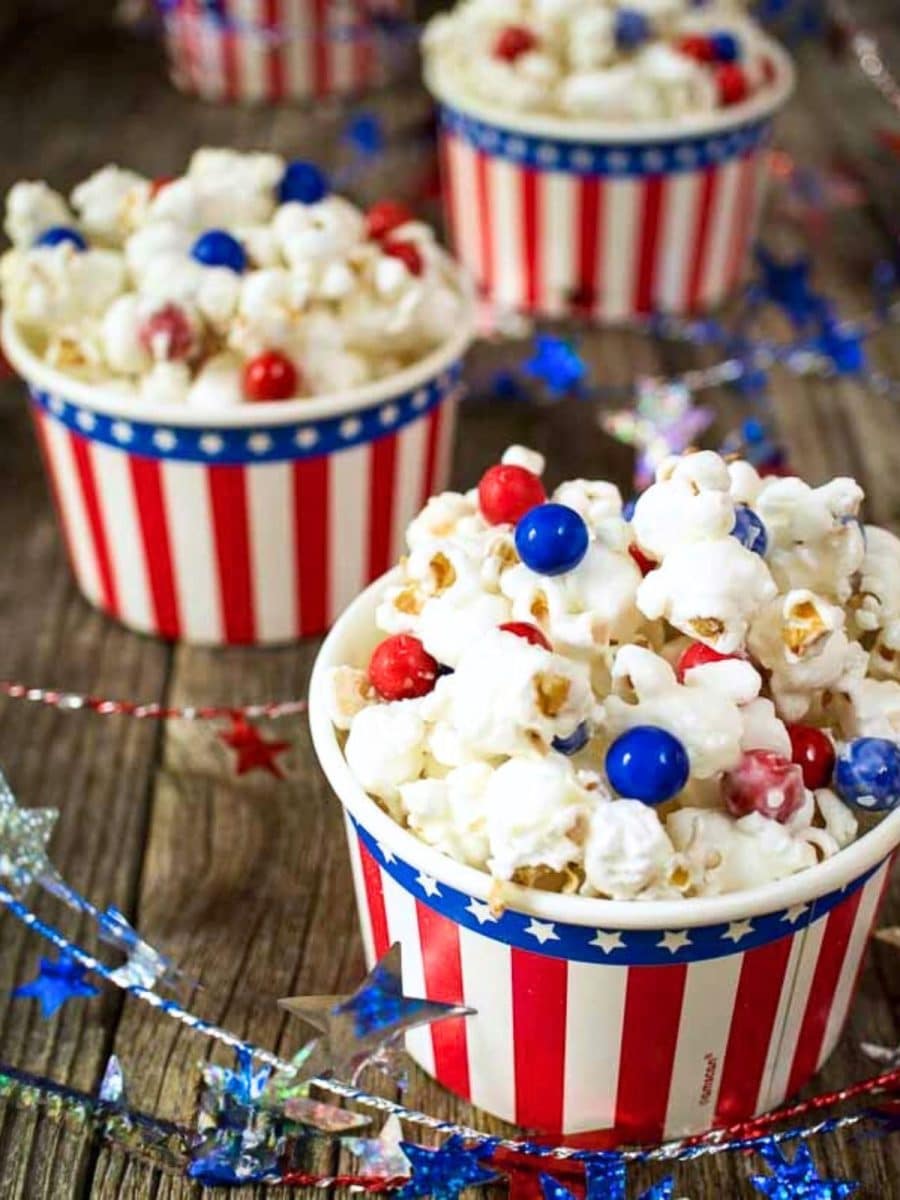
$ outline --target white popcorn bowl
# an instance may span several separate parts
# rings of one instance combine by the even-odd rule
[[[356,95],[391,82],[408,72],[411,58],[409,42],[395,42],[375,29],[361,0],[340,3],[335,0],[221,0],[218,14],[196,0],[166,0],[160,7],[172,82],[182,91],[216,103],[272,104]],[[409,5],[405,2],[397,5],[397,16],[409,18]]]
[[[444,211],[457,257],[472,273],[483,296],[498,307],[557,317],[578,316],[614,323],[632,320],[656,312],[684,314],[706,310],[722,302],[741,280],[755,236],[768,176],[768,150],[774,117],[793,91],[794,69],[789,55],[773,41],[767,48],[775,76],[765,90],[736,106],[679,121],[627,124],[516,113],[467,95],[436,61],[426,67],[426,83],[439,105]]]
[[[508,909],[497,919],[488,910],[492,878],[433,849],[394,822],[361,788],[349,770],[329,716],[328,673],[337,665],[364,666],[381,636],[374,626],[375,606],[400,573],[393,571],[361,593],[336,623],[317,656],[310,687],[310,724],[317,757],[344,811],[363,941],[370,966],[393,942],[402,942],[404,989],[410,994],[470,1005],[478,1014],[409,1033],[406,1047],[422,1068],[450,1090],[496,1117],[545,1133],[594,1134],[600,1144],[661,1141],[740,1121],[777,1106],[818,1071],[836,1045],[856,989],[859,969],[900,838],[900,809],[839,854],[790,879],[729,895],[677,901],[609,901],[512,886]]]
[[[430,494],[448,486],[463,358],[474,333],[474,306],[466,290],[463,317],[445,344],[411,367],[377,383],[330,396],[227,407],[218,412],[144,403],[73,379],[49,367],[33,353],[8,312],[2,319],[2,347],[9,361],[28,386],[37,437],[72,570],[85,599],[130,628],[172,640],[211,645],[273,644],[322,633],[363,586],[386,570],[402,550],[406,526]]]

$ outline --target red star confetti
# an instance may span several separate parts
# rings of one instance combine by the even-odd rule
[[[286,777],[276,757],[291,748],[291,742],[265,739],[256,727],[250,723],[242,716],[233,716],[231,729],[218,734],[221,741],[228,747],[236,752],[235,770],[237,775],[241,776],[255,770],[264,770],[279,780]]]

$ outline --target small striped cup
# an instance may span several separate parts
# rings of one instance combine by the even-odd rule
[[[364,0],[224,0],[214,5],[199,0],[157,0],[163,22],[172,82],[181,90],[215,102],[276,103],[357,94],[394,80],[408,69],[413,44],[401,36],[394,38],[378,33]],[[402,4],[397,15],[403,15],[407,6]]]
[[[277,403],[247,404],[216,413],[141,403],[73,380],[45,365],[30,349],[8,313],[3,318],[2,345],[8,360],[28,385],[35,428],[73,572],[83,594],[93,604],[138,632],[211,645],[279,643],[322,633],[363,586],[386,570],[403,550],[405,528],[430,494],[446,488],[451,463],[462,360],[472,336],[474,317],[472,304],[449,341],[416,365],[378,383],[343,394]]]
[[[618,902],[513,888],[508,909],[498,916],[489,906],[490,877],[434,851],[398,825],[363,792],[350,773],[327,712],[328,671],[337,664],[364,664],[377,641],[373,612],[394,572],[365,591],[336,623],[316,661],[310,688],[310,723],[317,756],[345,812],[351,864],[367,961],[372,964],[396,941],[402,942],[406,993],[467,1004],[478,1014],[409,1033],[406,1047],[420,1065],[448,1089],[496,1117],[545,1133],[594,1134],[590,1144],[614,1144],[685,1136],[745,1119],[777,1106],[815,1073],[834,1049],[852,1001],[862,959],[900,838],[900,809],[835,857],[786,880],[729,896],[678,901]]]
[[[794,71],[789,56],[773,42],[768,50],[774,78],[765,91],[742,104],[685,121],[642,125],[639,133],[620,124],[515,114],[464,96],[434,62],[426,69],[426,82],[439,104],[444,207],[457,258],[472,272],[484,297],[500,309],[520,310],[556,317],[577,316],[621,323],[654,312],[686,314],[707,309],[723,301],[740,281],[756,232],[768,174],[768,148],[775,114],[793,91]]]

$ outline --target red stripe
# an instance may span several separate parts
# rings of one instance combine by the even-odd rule
[[[720,173],[718,168],[709,167],[703,173],[696,216],[696,224],[690,244],[693,248],[688,285],[687,306],[689,310],[694,310],[699,304],[708,261],[712,208]]]
[[[391,564],[391,548],[395,479],[397,438],[392,435],[378,439],[372,443],[369,500],[369,535],[368,578],[373,579],[385,572]]]
[[[895,855],[893,853],[888,860],[886,872],[879,891],[879,895],[870,919],[869,928],[866,932],[867,939],[878,918],[880,910],[885,898],[886,893],[891,882],[893,864]],[[864,946],[855,972],[854,983],[849,994],[851,1003],[856,993],[860,977],[866,961],[866,952],[867,946]]]
[[[638,271],[636,279],[635,310],[644,313],[652,311],[655,301],[656,252],[660,234],[662,201],[664,181],[661,176],[652,176],[647,179],[642,189],[641,213],[639,219],[640,237]]]
[[[293,463],[293,493],[298,595],[299,631],[302,637],[321,633],[327,626],[331,608],[330,587],[328,519],[329,505],[329,484],[328,457],[324,455]]]
[[[731,250],[726,276],[726,287],[730,289],[740,280],[744,267],[749,244],[756,231],[752,228],[753,208],[757,179],[758,159],[757,154],[750,154],[742,161],[738,200],[735,206],[734,223],[731,235]]]
[[[525,267],[525,303],[528,308],[537,308],[542,291],[540,252],[539,176],[536,170],[526,167],[521,169],[522,205],[522,225],[523,243],[522,250]]]
[[[284,40],[285,32],[280,0],[263,0],[263,20],[266,31],[273,35],[272,41],[268,44],[267,59],[268,98],[273,101],[280,101],[285,95],[285,74],[283,57],[285,44]]]
[[[181,631],[176,593],[175,577],[165,503],[162,488],[160,463],[156,460],[129,455],[129,466],[138,517],[140,525],[147,573],[152,597],[156,630],[162,637],[179,638]]]
[[[119,615],[119,604],[109,549],[90,452],[90,442],[72,432],[69,436],[78,475],[100,577],[101,592],[100,603],[113,615]]]
[[[312,0],[313,22],[313,61],[315,94],[320,97],[326,96],[330,90],[329,32],[329,14],[331,6],[330,0]]]
[[[363,2],[355,7],[353,19],[354,35],[352,43],[353,63],[353,78],[354,88],[358,90],[373,82],[375,59],[375,45],[373,39],[373,23]]]
[[[437,459],[440,436],[441,419],[445,409],[443,404],[436,404],[427,416],[427,439],[425,453],[425,467],[423,475],[423,485],[421,501],[422,506],[434,494],[437,468]]]
[[[599,178],[582,177],[577,183],[577,253],[576,286],[572,305],[579,314],[587,316],[597,307],[599,287],[601,275],[599,257],[601,243],[600,234],[602,223],[602,202],[603,194]]]
[[[616,1108],[615,1126],[623,1138],[658,1142],[663,1135],[687,973],[687,964],[669,966],[644,966],[628,968]]]
[[[73,543],[68,524],[67,514],[63,504],[62,496],[57,481],[55,466],[50,449],[45,423],[49,418],[35,405],[31,405],[31,411],[37,440],[52,500],[57,516],[57,522],[61,531],[66,552],[72,571],[77,576],[76,562],[73,550]]]
[[[369,917],[372,930],[374,950],[376,959],[380,959],[391,946],[383,893],[380,867],[362,841],[359,839],[359,849]]]
[[[464,1003],[462,970],[459,940],[459,925],[417,900],[416,907],[420,941],[422,951],[426,993],[428,999],[451,1003]],[[437,1022],[431,1026],[436,1079],[452,1091],[466,1099],[470,1098],[470,1088],[465,1018],[460,1017]]]
[[[549,1132],[560,1132],[563,1122],[565,1045],[567,998],[567,961],[513,947],[510,952],[512,981],[514,1064],[516,1099],[516,1124]]]
[[[494,271],[492,225],[494,214],[491,202],[488,156],[466,145],[463,152],[473,155],[475,160],[476,186],[476,206],[480,236],[480,269],[476,270],[478,281],[485,294],[491,296],[494,285]],[[465,197],[459,197],[458,202],[465,203]]]
[[[792,937],[787,936],[744,953],[737,989],[715,1113],[715,1124],[744,1120],[756,1113],[765,1065],[772,1040],[776,1033],[775,1022],[786,969],[793,941]]]
[[[859,889],[829,913],[794,1055],[787,1087],[787,1096],[795,1093],[815,1072],[841,969],[863,890]]]
[[[454,202],[455,194],[453,183],[452,158],[452,135],[442,128],[438,138],[441,188],[441,197],[447,237],[458,257],[460,249],[459,240],[459,229]]]
[[[237,51],[237,34],[233,31],[224,31],[222,37],[222,53],[225,99],[230,102],[240,99],[239,70]]]
[[[213,520],[219,584],[226,641],[230,643],[247,643],[255,640],[255,619],[251,577],[250,540],[245,468],[239,465],[209,466],[207,473]]]

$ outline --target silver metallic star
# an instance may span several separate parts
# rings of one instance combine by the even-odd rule
[[[42,876],[55,874],[46,849],[58,816],[56,809],[25,809],[20,807],[4,776],[0,773],[0,879],[7,881],[11,890],[18,893],[22,892],[36,879]]]

